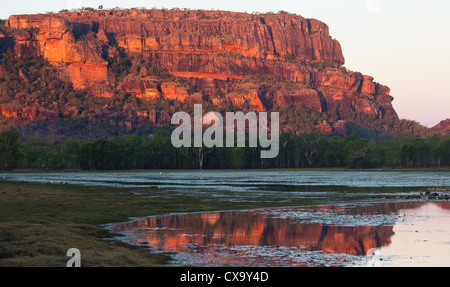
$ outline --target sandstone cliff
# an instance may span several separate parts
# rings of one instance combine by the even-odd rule
[[[432,130],[436,132],[439,135],[450,135],[450,119],[448,119],[441,121],[441,122],[432,128]]]
[[[274,14],[253,14],[219,11],[175,10],[133,10],[115,10],[72,12],[54,14],[20,15],[10,16],[1,35],[15,39],[14,49],[18,55],[35,51],[70,79],[75,89],[85,91],[93,96],[111,97],[119,91],[150,101],[161,99],[190,103],[211,100],[213,104],[223,107],[228,104],[260,111],[276,109],[285,106],[297,106],[321,113],[336,113],[343,110],[364,114],[374,119],[399,119],[391,103],[390,89],[375,82],[372,77],[349,71],[343,67],[345,61],[339,42],[330,36],[328,26],[320,21],[286,13]]]

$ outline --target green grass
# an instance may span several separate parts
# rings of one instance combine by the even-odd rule
[[[167,263],[168,258],[164,256],[158,256],[148,253],[145,248],[129,246],[113,240],[108,241],[103,240],[114,235],[99,226],[104,223],[126,220],[128,216],[138,215],[143,216],[144,212],[139,214],[135,211],[143,204],[149,204],[138,197],[123,194],[123,190],[74,186],[50,185],[10,182],[2,181],[0,185],[0,266],[59,266],[63,267],[68,259],[65,252],[70,248],[78,248],[82,254],[82,266],[155,266]]]

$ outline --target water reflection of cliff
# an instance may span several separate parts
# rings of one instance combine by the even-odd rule
[[[394,226],[381,224],[376,226],[347,225],[343,226],[320,223],[306,223],[290,218],[283,218],[267,216],[266,212],[261,211],[242,211],[196,214],[184,214],[152,217],[114,226],[112,230],[126,232],[129,242],[148,244],[154,251],[198,254],[209,258],[214,257],[215,261],[223,265],[230,263],[231,257],[235,260],[241,256],[248,256],[249,250],[255,247],[268,247],[273,252],[282,248],[290,250],[297,250],[339,254],[358,255],[365,255],[369,249],[390,245]],[[394,214],[399,210],[419,207],[422,203],[387,203],[381,204],[353,207],[339,206],[327,206],[311,208],[303,208],[301,211],[351,215],[364,215],[369,216]],[[295,212],[295,208],[287,210]]]

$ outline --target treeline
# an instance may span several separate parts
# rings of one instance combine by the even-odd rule
[[[294,135],[283,133],[280,137],[280,151],[278,157],[271,159],[260,159],[260,148],[174,148],[171,143],[170,134],[166,131],[161,130],[152,135],[130,135],[92,141],[79,140],[49,141],[34,139],[20,144],[18,134],[14,132],[7,132],[0,134],[0,168],[6,170],[15,168],[53,170],[77,169],[90,170],[158,169],[251,169],[274,168],[334,168],[338,167],[363,169],[367,168],[398,167],[412,168],[416,167],[446,167],[450,165],[450,136],[442,137],[435,136],[423,139],[411,137],[381,138],[370,140],[353,135],[349,135],[344,138],[334,137],[323,137],[316,134]]]

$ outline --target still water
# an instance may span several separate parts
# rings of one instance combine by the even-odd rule
[[[450,202],[415,202],[352,205],[335,205],[315,207],[262,209],[260,210],[164,215],[135,220],[131,222],[107,225],[108,229],[123,235],[117,238],[128,243],[146,245],[152,253],[170,253],[175,265],[216,266],[450,266]]]
[[[380,194],[398,197],[408,195],[417,197],[421,192],[445,190],[450,190],[450,172],[409,172],[315,171],[266,171],[195,171],[169,172],[165,171],[157,172],[122,172],[28,173],[7,173],[2,176],[11,180],[55,184],[75,184],[133,189],[136,193],[167,197],[184,196],[207,198],[211,200],[244,203],[257,201],[275,204],[271,206],[290,206],[305,202],[319,205],[323,204],[340,203],[356,200],[362,202]]]

